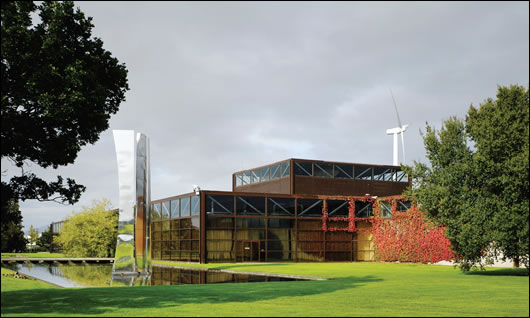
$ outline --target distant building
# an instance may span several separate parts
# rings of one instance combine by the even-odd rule
[[[55,235],[59,234],[65,222],[65,220],[63,220],[56,222],[52,222],[49,229],[51,233]],[[115,209],[107,211],[108,212],[117,214],[119,211],[119,209]]]
[[[54,222],[50,224],[50,232],[53,234],[58,234],[60,231],[64,223],[64,219],[63,221]]]

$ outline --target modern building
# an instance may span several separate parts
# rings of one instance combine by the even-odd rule
[[[393,213],[402,213],[410,207],[410,203],[402,199],[401,194],[410,184],[410,178],[397,166],[374,165],[299,159],[289,159],[276,163],[234,173],[232,177],[233,191],[214,191],[204,190],[153,201],[151,208],[152,214],[150,229],[152,258],[159,260],[173,260],[205,263],[228,262],[343,261],[370,261],[375,257],[370,232],[365,230],[371,227],[370,219],[377,213],[384,217],[391,217]]]

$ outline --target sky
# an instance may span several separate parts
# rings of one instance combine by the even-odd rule
[[[119,195],[117,166],[112,129],[125,129],[143,132],[151,139],[151,183],[153,200],[190,192],[194,183],[203,189],[231,191],[231,173],[290,158],[300,158],[359,163],[392,164],[393,139],[385,130],[398,126],[390,89],[394,95],[402,124],[410,124],[404,135],[405,159],[400,145],[400,161],[405,164],[427,161],[420,131],[425,131],[426,123],[439,129],[444,121],[452,116],[464,118],[470,105],[478,106],[488,98],[495,98],[498,85],[529,85],[529,2],[120,2],[76,2],[76,6],[93,19],[93,35],[104,40],[104,48],[127,67],[130,90],[118,113],[111,117],[109,129],[101,134],[97,143],[83,147],[74,164],[56,169],[43,169],[35,164],[24,167],[49,181],[55,180],[57,175],[72,178],[87,187],[79,202],[73,206],[29,200],[20,203],[25,231],[31,225],[41,228],[67,217],[98,200],[108,198],[117,209]],[[6,160],[2,160],[2,181],[21,172]]]

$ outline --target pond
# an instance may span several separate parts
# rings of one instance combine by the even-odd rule
[[[34,263],[26,262],[24,263],[17,263],[3,264],[2,266],[26,275],[63,287],[107,287],[111,286],[112,264],[86,264]],[[210,271],[187,269],[152,266],[152,276],[145,282],[145,285],[171,285],[194,284],[231,283],[256,282],[293,281],[304,280],[282,277],[231,273],[220,271]]]

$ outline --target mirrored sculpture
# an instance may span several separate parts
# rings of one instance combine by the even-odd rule
[[[151,270],[149,227],[150,203],[150,177],[149,154],[149,140],[143,133],[136,133],[131,130],[114,130],[113,132],[118,165],[119,185],[119,215],[118,234],[112,278],[112,284],[129,285],[145,284],[148,280]]]

